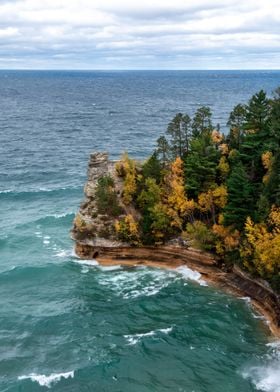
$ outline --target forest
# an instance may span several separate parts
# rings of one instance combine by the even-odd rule
[[[280,87],[270,99],[263,90],[252,96],[248,103],[235,106],[229,116],[227,134],[222,133],[219,126],[213,125],[210,107],[200,107],[191,118],[188,114],[179,113],[169,122],[165,135],[158,137],[156,148],[151,156],[143,163],[133,160],[125,153],[116,166],[117,175],[123,180],[123,191],[121,197],[123,205],[131,206],[131,213],[121,214],[111,178],[103,178],[98,185],[97,198],[100,202],[99,209],[110,207],[111,214],[115,216],[115,232],[120,240],[129,242],[134,245],[159,245],[177,238],[183,246],[192,246],[213,253],[224,268],[231,268],[234,263],[256,276],[266,279],[276,291],[280,291]]]

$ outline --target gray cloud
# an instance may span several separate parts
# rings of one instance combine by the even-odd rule
[[[0,4],[0,68],[79,68],[83,69],[110,68],[164,68],[190,68],[280,68],[280,6],[278,0],[247,0],[246,2],[233,0],[156,0],[142,0],[137,6],[128,0],[94,0],[45,0],[40,2],[36,0],[6,0]]]

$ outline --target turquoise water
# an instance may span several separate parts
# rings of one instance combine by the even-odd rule
[[[189,271],[166,271],[149,268],[106,268],[81,261],[75,257],[69,233],[75,212],[83,197],[82,189],[85,178],[88,155],[91,150],[107,148],[115,158],[122,148],[127,148],[135,157],[143,157],[151,152],[156,138],[163,130],[172,113],[182,109],[193,110],[200,104],[211,104],[216,111],[215,119],[225,125],[227,114],[233,104],[246,100],[256,89],[264,87],[269,93],[280,84],[280,72],[248,73],[227,72],[169,73],[92,73],[4,72],[0,73],[1,102],[0,209],[0,391],[12,392],[53,391],[141,392],[168,391],[207,392],[242,391],[280,391],[280,361],[278,344],[270,338],[265,323],[251,308],[248,300],[235,298],[203,284],[195,275],[191,281]]]

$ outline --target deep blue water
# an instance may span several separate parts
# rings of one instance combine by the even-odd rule
[[[279,353],[276,343],[271,344],[264,322],[256,316],[246,302],[191,281],[181,274],[145,268],[108,270],[98,266],[92,267],[80,263],[73,254],[69,232],[74,215],[82,199],[88,156],[94,150],[107,150],[115,159],[125,150],[137,158],[143,158],[150,154],[159,135],[163,133],[171,117],[179,111],[191,114],[201,105],[209,105],[213,111],[213,123],[220,123],[223,131],[230,111],[235,104],[246,102],[251,95],[262,88],[270,95],[280,84],[280,72],[175,71],[94,72],[0,71],[0,290],[0,391],[43,391],[50,387],[55,391],[184,391],[191,392],[254,391],[258,390],[280,392],[280,378]]]

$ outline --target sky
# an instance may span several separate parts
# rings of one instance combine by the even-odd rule
[[[0,0],[0,68],[5,69],[186,69],[280,69],[280,0],[102,0]]]

